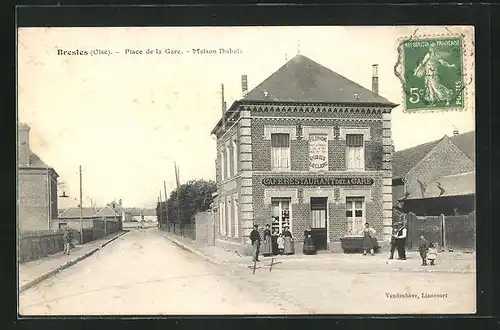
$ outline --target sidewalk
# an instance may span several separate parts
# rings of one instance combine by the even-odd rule
[[[305,255],[299,250],[295,255],[285,256],[273,256],[275,262],[281,262],[276,265],[276,269],[289,270],[333,270],[372,271],[442,272],[465,273],[476,273],[476,258],[475,253],[451,252],[443,252],[439,254],[435,266],[422,267],[420,257],[416,251],[407,251],[407,261],[393,260],[388,260],[388,251],[384,251],[374,256],[358,254],[334,253],[327,251],[312,255]],[[212,263],[236,267],[248,267],[253,264],[251,257],[240,255],[235,251],[226,250],[220,247],[204,245],[186,238],[177,236],[164,231],[160,231],[164,236],[182,248],[192,252]],[[272,257],[261,257],[259,266],[270,265]]]
[[[19,291],[20,293],[48,278],[54,275],[58,272],[82,260],[91,255],[109,243],[128,232],[129,231],[123,231],[111,234],[106,237],[81,245],[77,245],[70,251],[70,255],[63,255],[62,251],[44,258],[24,263],[19,265]]]

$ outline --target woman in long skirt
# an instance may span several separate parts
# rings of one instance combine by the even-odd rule
[[[294,254],[294,249],[293,238],[291,233],[288,228],[289,227],[285,227],[283,234],[284,238],[284,254],[285,254],[289,255]]]
[[[263,233],[263,237],[262,254],[267,257],[267,256],[271,256],[272,252],[272,240],[270,228],[269,224],[267,224],[265,229]]]
[[[279,252],[278,248],[278,244],[277,240],[279,235],[277,231],[274,231],[272,234],[271,238],[272,252],[273,255],[277,255]]]
[[[366,255],[369,250],[372,256],[373,254],[374,256],[374,240],[375,230],[369,226],[369,223],[365,223],[365,227],[363,230],[363,240],[362,245],[363,251],[363,255]]]
[[[316,254],[316,248],[315,248],[312,236],[312,232],[309,226],[304,232],[304,238],[303,249],[303,253],[307,255],[311,255]]]

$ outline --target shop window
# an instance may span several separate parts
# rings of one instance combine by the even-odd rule
[[[364,202],[364,198],[360,197],[346,197],[346,209],[347,231],[347,235],[359,235],[362,230],[363,230],[365,222]]]
[[[364,170],[365,166],[364,147],[363,134],[346,134],[346,164],[347,170]]]
[[[282,234],[284,228],[288,226],[290,231],[292,230],[291,225],[290,208],[290,204],[291,198],[272,198],[271,202],[272,206],[272,221],[271,228],[272,232],[276,231]]]
[[[278,134],[271,134],[271,146],[272,168],[274,170],[290,170],[290,134],[285,134],[280,133]]]

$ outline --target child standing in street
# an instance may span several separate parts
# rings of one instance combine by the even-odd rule
[[[420,266],[427,266],[427,257],[428,243],[423,234],[420,235],[419,248],[419,252],[422,259],[422,265]]]
[[[69,255],[70,253],[71,244],[72,238],[71,240],[71,235],[70,231],[66,228],[64,231],[63,236],[64,246],[64,250],[63,254],[65,254]]]
[[[430,262],[431,267],[432,266],[435,265],[435,260],[437,257],[437,249],[434,242],[432,242],[429,246],[427,253],[427,258]]]
[[[284,252],[284,239],[283,234],[279,234],[278,239],[277,237],[278,250],[280,255],[282,255]]]

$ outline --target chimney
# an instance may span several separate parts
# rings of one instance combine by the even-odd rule
[[[20,123],[18,126],[18,161],[19,165],[23,165],[26,166],[30,165],[30,151],[29,138],[30,128],[27,124]]]
[[[226,103],[224,100],[224,84],[221,84],[221,97],[222,115],[222,129],[225,130],[225,124],[226,126],[225,119],[226,107]]]
[[[122,207],[122,199],[119,199],[119,206]]]
[[[241,76],[242,92],[242,96],[245,97],[247,93],[248,89],[247,75],[243,75]]]
[[[459,135],[459,130],[456,128],[454,128],[453,133],[454,137],[455,136]]]
[[[372,82],[372,91],[376,94],[380,93],[379,92],[378,74],[378,64],[373,64],[372,67],[373,67]]]

